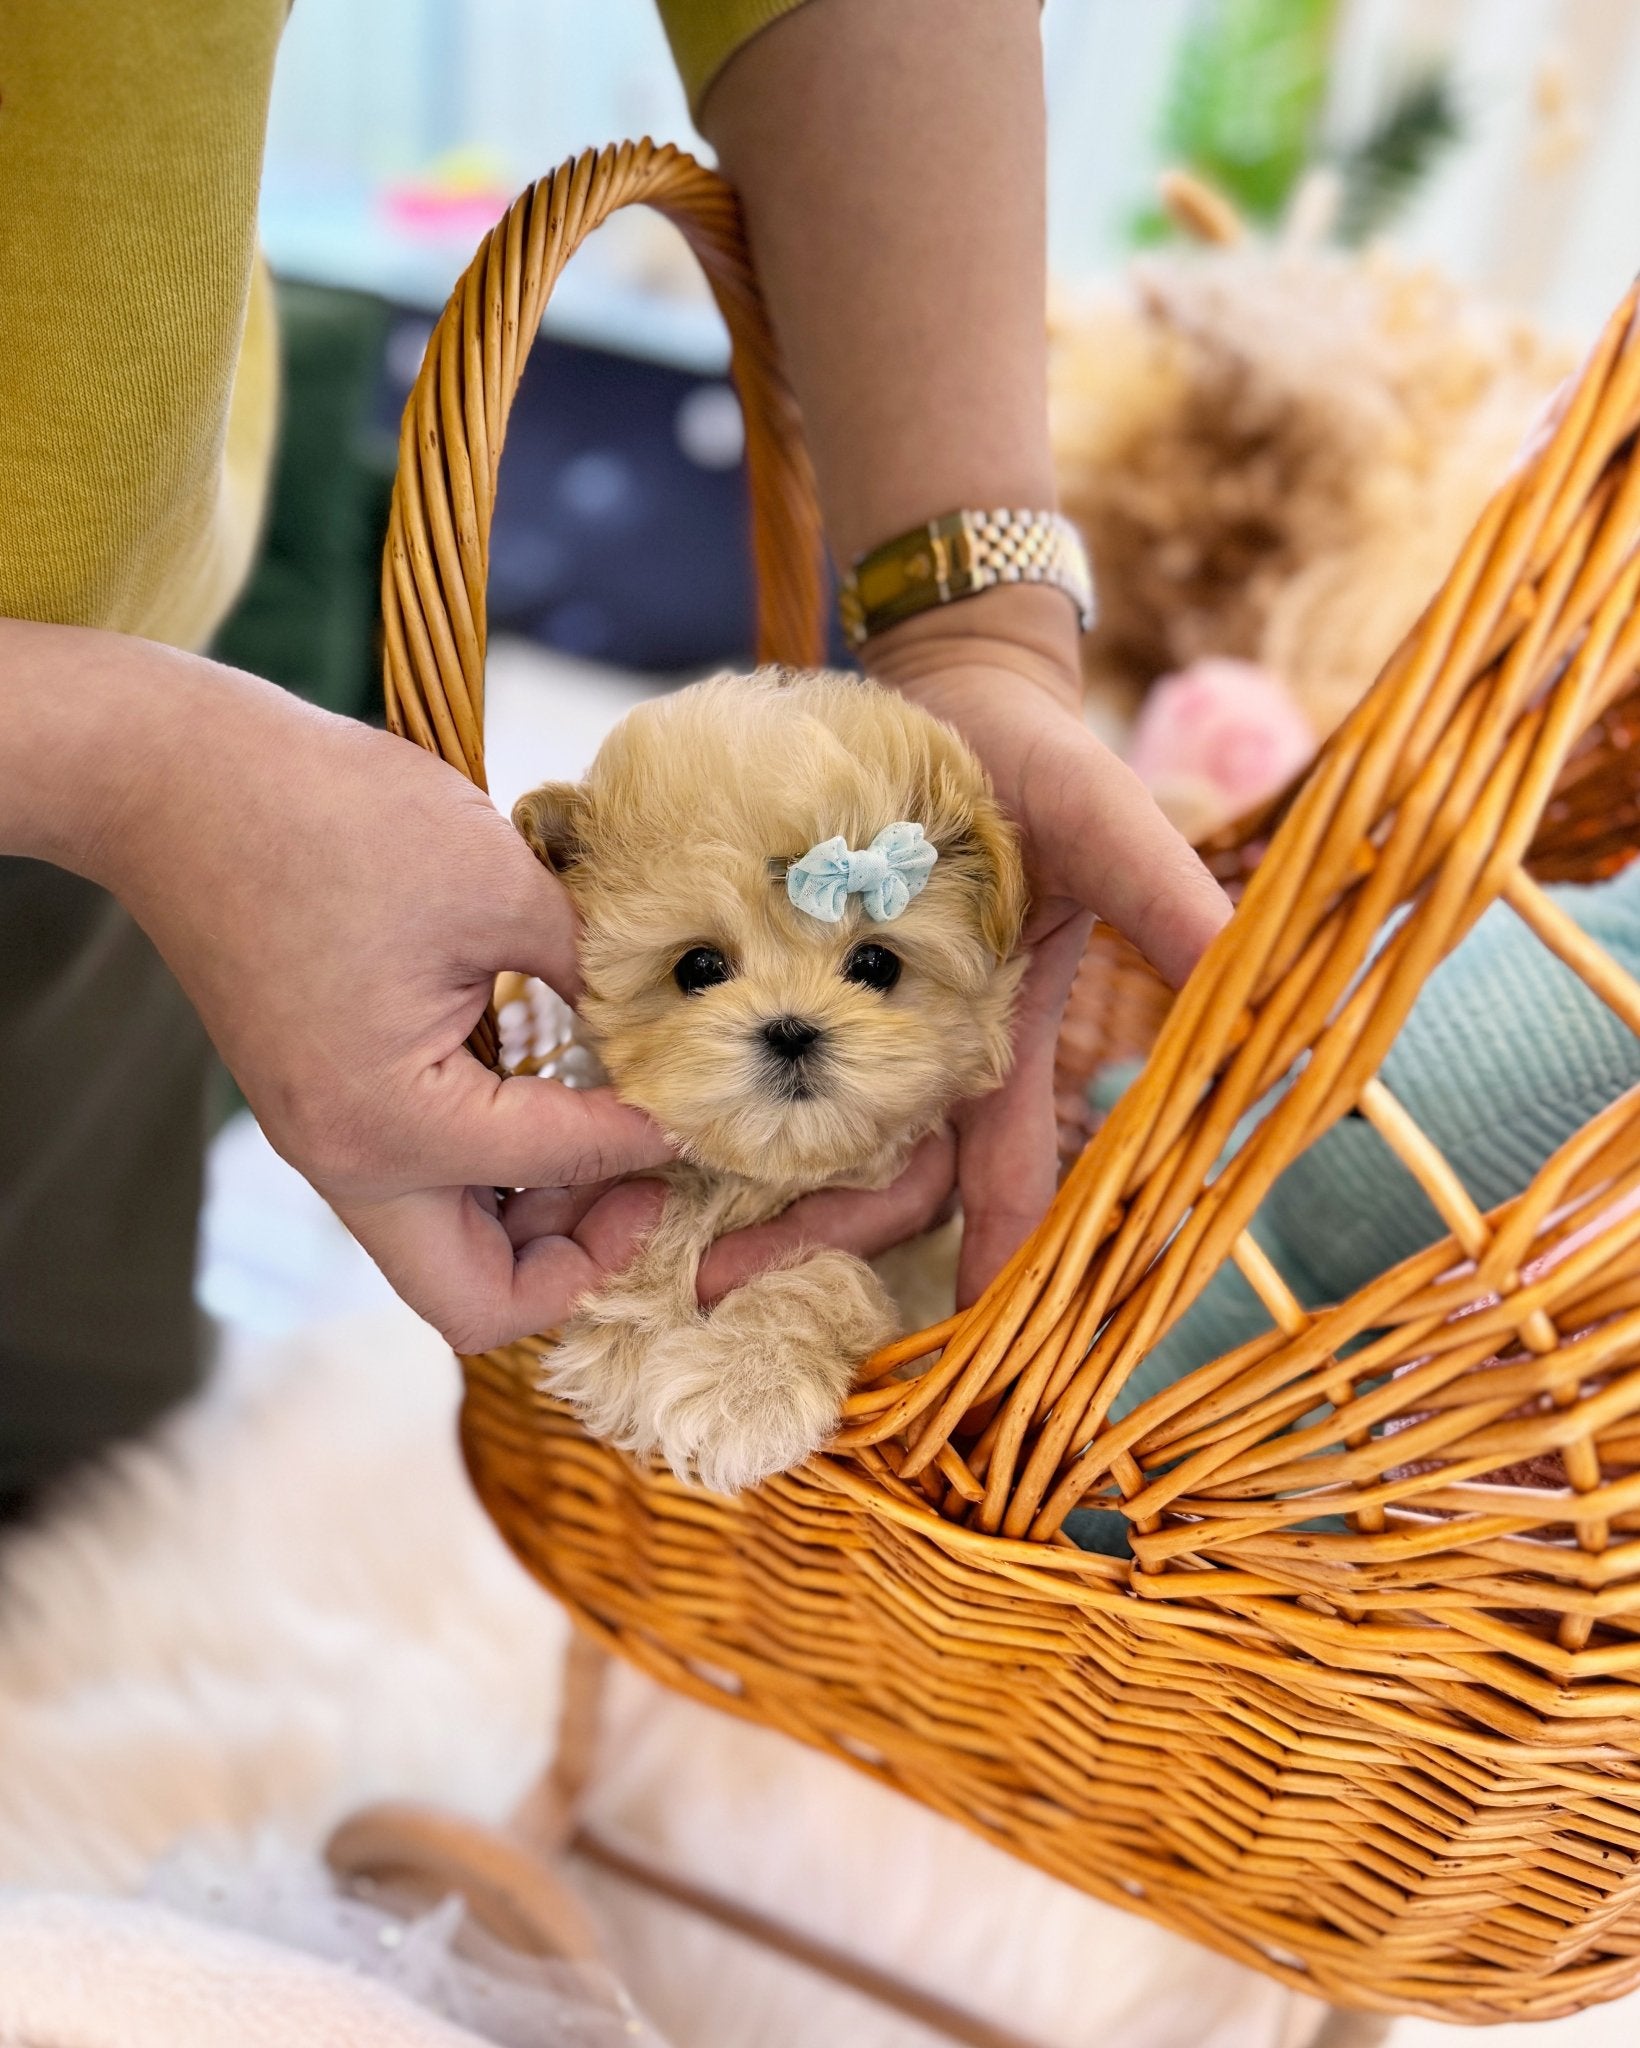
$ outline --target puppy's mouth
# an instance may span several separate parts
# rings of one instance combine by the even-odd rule
[[[784,1104],[812,1102],[820,1091],[829,1062],[824,1031],[810,1020],[791,1014],[768,1020],[759,1031],[761,1076],[767,1091]]]
[[[824,1055],[806,1054],[793,1059],[770,1057],[763,1062],[764,1083],[768,1092],[784,1104],[799,1104],[814,1101],[822,1091],[826,1062]]]

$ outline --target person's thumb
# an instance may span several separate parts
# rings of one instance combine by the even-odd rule
[[[561,880],[546,868],[509,824],[505,828],[513,844],[505,856],[505,877],[494,892],[481,926],[475,918],[474,940],[489,957],[473,963],[487,973],[510,969],[537,977],[573,1006],[582,991],[577,955],[579,927],[574,905]]]
[[[621,1102],[608,1088],[576,1089],[541,1077],[498,1078],[464,1050],[444,1063],[439,1100],[418,1149],[417,1178],[424,1186],[560,1187],[603,1181],[661,1164],[675,1156],[675,1148],[649,1116]]]

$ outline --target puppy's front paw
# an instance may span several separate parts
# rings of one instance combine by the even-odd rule
[[[732,1494],[799,1464],[828,1441],[857,1367],[896,1332],[896,1318],[882,1285],[861,1260],[830,1250],[796,1265],[762,1274],[722,1300],[704,1321],[669,1333],[651,1346],[642,1363],[637,1392],[639,1429],[680,1476],[693,1477],[714,1493]]]
[[[543,1380],[549,1392],[572,1407],[591,1435],[619,1443],[630,1442],[637,1427],[638,1395],[644,1335],[633,1323],[575,1317],[543,1362]]]

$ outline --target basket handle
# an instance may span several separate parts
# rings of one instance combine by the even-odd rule
[[[388,728],[442,758],[486,789],[483,734],[486,601],[491,526],[507,419],[552,287],[580,243],[621,206],[648,203],[677,226],[700,263],[730,333],[732,374],[745,422],[757,607],[757,659],[813,667],[823,658],[826,590],[821,518],[800,422],[753,272],[737,201],[726,183],[684,151],[647,140],[583,153],[524,191],[484,239],[437,321],[403,414],[382,577],[384,690]],[[500,1046],[491,1007],[468,1040],[476,1056],[495,1067]]]
[[[825,576],[820,514],[800,422],[753,273],[736,198],[724,180],[683,151],[646,140],[584,153],[525,190],[481,243],[433,331],[403,414],[382,579],[387,724],[486,787],[483,744],[486,595],[490,534],[506,424],[544,308],[564,266],[586,237],[622,206],[647,203],[678,226],[705,273],[731,338],[731,373],[745,417],[757,599],[757,658],[811,667],[824,657]]]

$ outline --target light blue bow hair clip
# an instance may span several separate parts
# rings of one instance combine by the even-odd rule
[[[818,844],[786,870],[787,891],[792,905],[822,921],[835,924],[843,917],[849,895],[859,895],[867,917],[878,922],[893,921],[925,887],[938,857],[937,849],[926,841],[921,824],[903,821],[886,826],[865,849],[850,850],[841,834]]]

